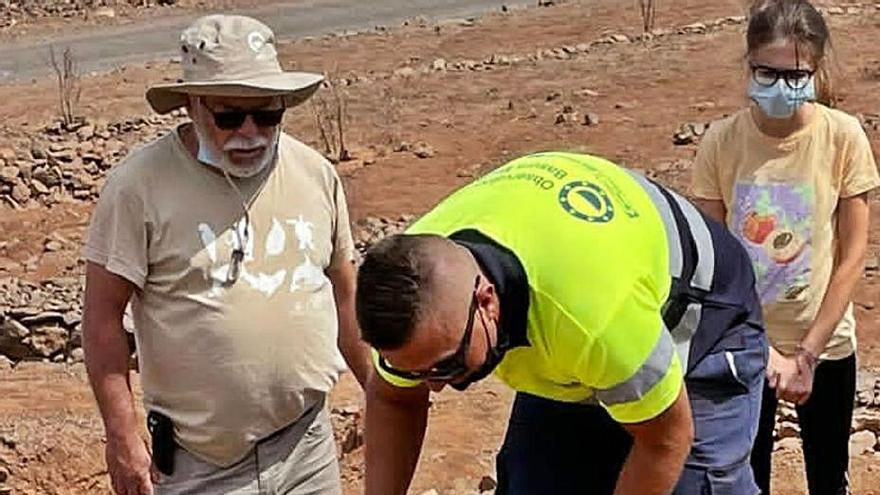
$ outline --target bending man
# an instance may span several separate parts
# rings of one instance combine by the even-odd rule
[[[373,347],[376,371],[367,386],[367,495],[404,494],[414,472],[426,425],[429,391],[449,385],[461,390],[492,372],[518,392],[504,443],[498,456],[498,494],[700,494],[711,487],[712,493],[748,495],[757,493],[748,460],[756,430],[767,349],[750,261],[738,242],[723,227],[706,218],[680,196],[598,157],[546,152],[517,159],[450,196],[401,235],[386,238],[369,252],[358,274],[357,312],[363,338]]]

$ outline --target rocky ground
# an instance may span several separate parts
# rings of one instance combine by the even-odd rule
[[[28,28],[33,29],[42,25],[49,26],[80,21],[94,20],[106,22],[119,16],[127,16],[136,15],[139,10],[161,7],[170,7],[181,4],[180,0],[81,0],[59,1],[35,0],[2,0],[0,4],[0,31],[20,33],[25,32]]]
[[[270,3],[284,3],[282,0],[199,0],[0,0],[0,41],[16,42],[26,38],[40,38],[50,42],[58,36],[68,36],[91,29],[123,26],[172,18],[176,16],[231,9],[239,9],[264,6]]]
[[[405,27],[294,42],[279,48],[284,66],[326,72],[347,103],[346,134],[350,157],[336,164],[347,188],[359,250],[400,229],[446,194],[515,155],[545,149],[568,149],[600,153],[684,192],[697,143],[711,122],[743,106],[741,64],[744,14],[740,0],[681,0],[675,12],[660,10],[657,30],[642,35],[636,10],[613,0],[599,0],[434,24],[418,20]],[[142,100],[146,84],[177,78],[178,64],[165,60],[84,79],[80,119],[70,125],[59,124],[53,80],[0,88],[0,493],[104,493],[107,487],[102,457],[102,433],[81,365],[80,332],[83,265],[79,254],[89,213],[107,172],[126,153],[186,118],[181,112],[162,117],[150,113]],[[434,400],[429,438],[412,493],[469,494],[491,490],[494,454],[503,434],[511,393],[492,379],[465,394],[441,393]],[[855,493],[880,494],[880,381],[880,313],[880,222],[873,221],[867,272],[855,296],[860,327],[860,372],[852,441]],[[880,143],[880,109],[874,94],[880,75],[880,48],[873,41],[880,30],[880,9],[872,3],[824,3],[834,31],[843,109],[859,115],[875,147]],[[348,376],[333,396],[333,415],[347,489],[355,494],[362,484],[362,409],[356,387]],[[782,407],[777,424],[776,486],[782,495],[804,494],[796,420],[791,408]],[[320,137],[311,105],[292,112],[285,122],[288,131],[327,153]],[[877,197],[872,198],[872,219],[880,218]],[[99,2],[67,3],[98,8]],[[72,23],[88,24],[74,13]]]

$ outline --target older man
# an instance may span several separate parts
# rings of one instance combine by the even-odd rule
[[[347,363],[362,383],[369,361],[359,342],[354,315],[354,253],[343,187],[332,166],[319,154],[280,130],[284,112],[308,99],[323,79],[320,75],[281,71],[272,33],[264,24],[248,17],[216,15],[199,19],[183,32],[180,43],[184,80],[150,88],[146,99],[159,114],[185,106],[192,121],[138,150],[113,169],[93,215],[85,251],[87,263],[84,339],[89,376],[103,417],[107,435],[106,458],[114,489],[121,495],[160,493],[340,493],[339,478],[331,426],[325,408],[326,395]],[[121,319],[129,298],[132,302],[145,406],[153,441],[151,450],[140,440],[128,375],[128,349]]]
[[[415,467],[426,424],[429,391],[449,384],[460,390],[493,372],[518,392],[503,447],[498,457],[499,495],[669,495],[725,494],[753,495],[757,492],[748,459],[756,431],[767,348],[749,259],[740,245],[723,227],[702,217],[690,203],[668,190],[597,157],[563,153],[545,153],[519,158],[450,196],[403,234],[382,241],[368,252],[358,276],[357,311],[364,339],[375,348],[376,373],[367,385],[366,480],[368,495],[404,495]]]

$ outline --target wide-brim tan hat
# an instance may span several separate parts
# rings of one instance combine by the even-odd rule
[[[181,62],[184,77],[176,83],[154,85],[147,90],[146,97],[152,108],[160,115],[186,105],[188,95],[241,97],[279,96],[283,98],[285,107],[290,108],[303,103],[317,90],[324,78],[319,74],[283,71],[278,61],[274,34],[266,25],[252,18],[243,16],[211,15],[199,19],[183,31],[181,38]]]

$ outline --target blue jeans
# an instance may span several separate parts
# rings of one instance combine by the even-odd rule
[[[497,495],[523,495],[612,494],[621,470],[632,444],[631,436],[599,406],[559,402],[519,392],[516,397],[505,440],[497,458],[498,480]],[[695,426],[695,440],[675,490],[674,495],[754,495],[759,493],[752,474],[749,458],[758,427],[767,350],[766,338],[761,328],[744,323],[729,334],[733,337],[721,342],[692,368],[685,379]]]

